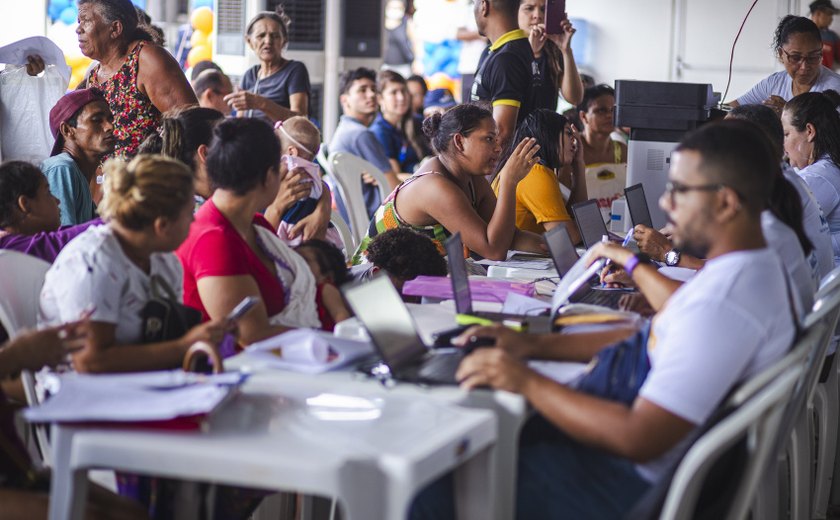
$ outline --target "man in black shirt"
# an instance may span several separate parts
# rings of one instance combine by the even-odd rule
[[[531,47],[528,41],[528,34],[518,28],[517,14],[520,0],[477,0],[475,4],[475,16],[479,34],[488,38],[492,44],[481,55],[470,98],[474,101],[486,101],[492,103],[494,118],[497,124],[500,143],[504,150],[509,145],[515,131],[516,125],[526,117],[534,108],[532,81],[534,74],[539,74]]]

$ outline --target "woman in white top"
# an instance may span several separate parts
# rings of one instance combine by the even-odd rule
[[[179,300],[182,296],[182,267],[173,252],[186,238],[191,224],[194,204],[193,175],[180,161],[157,156],[140,155],[129,163],[117,160],[108,161],[104,167],[106,175],[105,194],[98,211],[107,224],[88,229],[65,247],[47,273],[40,300],[40,322],[50,325],[75,321],[86,311],[90,312],[90,329],[85,348],[73,356],[74,369],[85,372],[112,372],[153,370],[179,367],[189,346],[198,341],[205,341],[215,345],[222,339],[226,326],[223,320],[210,321],[192,328],[181,339],[143,344],[141,311],[152,297],[151,280],[156,276],[172,289]]]
[[[840,75],[822,65],[822,41],[819,28],[808,18],[792,15],[788,15],[781,20],[775,32],[773,46],[778,59],[786,69],[772,74],[758,83],[750,90],[736,100],[729,103],[732,107],[750,104],[763,104],[772,108],[779,115],[786,103],[795,96],[807,92],[820,92],[830,89],[840,90]]]
[[[821,93],[807,93],[797,96],[787,103],[782,115],[782,123],[785,137],[784,146],[790,162],[810,188],[817,200],[828,223],[832,239],[835,265],[840,265],[840,165],[840,116],[836,111],[840,98],[837,92],[832,90]]]

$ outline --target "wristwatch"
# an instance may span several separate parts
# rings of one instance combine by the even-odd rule
[[[672,249],[666,253],[664,258],[666,266],[676,266],[680,263],[681,253],[678,249]]]

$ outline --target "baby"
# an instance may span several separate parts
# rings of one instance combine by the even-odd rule
[[[266,211],[265,216],[271,223],[277,225],[277,236],[288,245],[294,247],[302,242],[300,235],[293,238],[291,232],[295,225],[316,210],[318,202],[326,188],[321,179],[319,164],[313,162],[321,143],[320,131],[305,117],[296,116],[276,124],[275,130],[281,145],[280,177],[284,178],[293,172],[304,176],[300,183],[309,186],[308,196],[289,205],[287,199],[288,193],[278,193],[277,198]],[[323,235],[312,237],[325,240],[342,249],[344,245],[337,230],[330,224]]]

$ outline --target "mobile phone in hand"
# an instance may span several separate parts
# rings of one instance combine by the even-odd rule
[[[259,297],[249,296],[245,298],[228,314],[227,319],[234,322],[240,319],[252,308],[260,301]]]
[[[561,34],[563,30],[561,23],[567,19],[566,8],[566,0],[546,0],[545,9],[545,26],[546,34]]]

